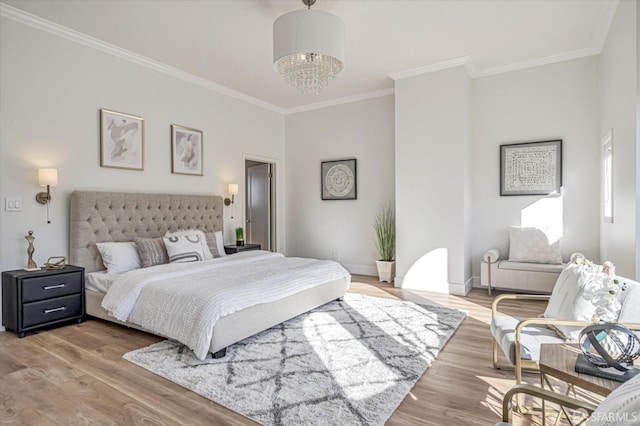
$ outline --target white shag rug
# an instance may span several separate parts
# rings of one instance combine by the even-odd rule
[[[199,360],[182,344],[168,340],[124,354],[124,358],[264,425],[383,425],[428,367],[465,317],[465,312],[437,305],[418,305],[414,303],[347,293],[343,301],[329,303],[228,347],[225,358]]]

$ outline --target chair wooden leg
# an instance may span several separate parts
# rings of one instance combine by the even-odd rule
[[[487,286],[488,284],[488,296],[490,296],[492,295],[491,278],[491,257],[488,257],[487,265],[488,271],[487,278],[488,276]]]

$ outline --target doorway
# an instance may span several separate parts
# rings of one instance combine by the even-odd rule
[[[275,251],[275,204],[274,199],[275,195],[274,186],[275,164],[268,162],[249,159],[245,159],[245,188],[246,200],[245,223],[247,243],[260,244],[262,250]]]

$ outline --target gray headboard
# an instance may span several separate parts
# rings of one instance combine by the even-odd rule
[[[159,237],[164,235],[167,230],[172,231],[195,228],[208,232],[223,230],[223,208],[222,197],[216,196],[148,194],[74,191],[71,195],[70,206],[70,264],[85,267],[87,273],[104,269],[101,257],[96,247],[96,243],[114,241],[133,241],[134,237]]]

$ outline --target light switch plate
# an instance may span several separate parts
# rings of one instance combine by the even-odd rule
[[[6,198],[5,199],[5,211],[10,212],[18,212],[22,211],[22,199],[20,198],[12,197],[8,197]]]

